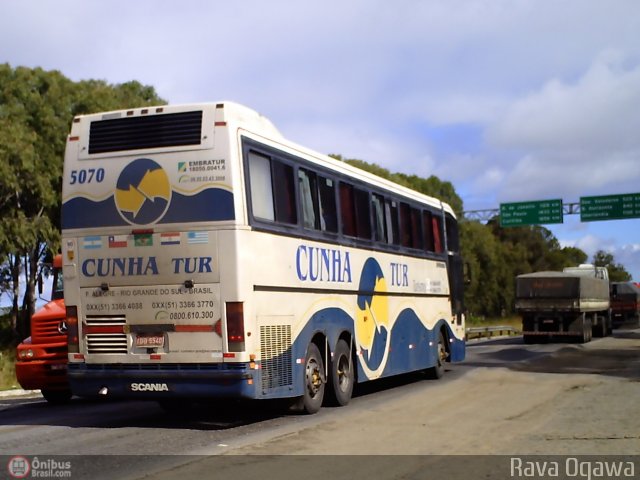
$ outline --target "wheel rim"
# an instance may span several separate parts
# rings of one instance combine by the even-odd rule
[[[311,396],[314,397],[317,395],[322,385],[322,377],[319,364],[315,358],[311,358],[307,363],[306,368],[306,380],[307,388]]]
[[[350,375],[350,364],[349,360],[345,355],[341,355],[338,361],[337,366],[337,372],[338,386],[340,390],[344,392],[348,390],[351,382]]]
[[[441,366],[443,365],[447,357],[447,353],[443,342],[441,338],[438,344],[438,365]]]

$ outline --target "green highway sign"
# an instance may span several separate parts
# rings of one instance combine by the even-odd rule
[[[640,218],[640,193],[627,194],[589,197],[580,197],[580,213],[582,222],[606,220]]]
[[[502,227],[563,223],[563,206],[562,199],[511,203],[506,203],[500,204],[500,223]]]

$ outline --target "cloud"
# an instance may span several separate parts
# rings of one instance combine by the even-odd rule
[[[0,6],[0,62],[59,70],[74,80],[98,78],[114,84],[134,79],[153,86],[170,103],[230,100],[243,103],[269,117],[287,138],[324,153],[336,153],[373,162],[391,170],[427,176],[434,174],[453,183],[469,209],[497,207],[497,202],[555,198],[575,201],[582,195],[638,192],[640,148],[640,1],[603,2],[596,0],[487,0],[374,2],[329,0],[311,4],[288,0],[227,2],[151,0],[96,2],[76,0],[21,0]]]
[[[640,116],[637,109],[640,104],[640,65],[626,66],[622,53],[609,51],[600,54],[582,77],[574,84],[555,79],[546,83],[542,89],[515,101],[500,119],[487,130],[488,143],[498,147],[536,150],[541,151],[556,151],[597,154],[640,149],[640,137],[636,134],[640,129]]]
[[[606,193],[627,193],[636,191],[640,178],[638,163],[640,156],[640,114],[638,110],[640,103],[640,64],[629,64],[623,55],[617,52],[609,51],[599,55],[581,77],[573,82],[564,82],[553,78],[537,91],[515,100],[495,122],[487,125],[486,138],[488,146],[504,159],[501,165],[509,170],[502,187],[500,197],[507,200],[570,196],[574,202],[578,196]]]
[[[584,251],[588,256],[588,262],[592,261],[594,254],[598,251],[602,250],[613,255],[614,262],[624,266],[627,271],[633,275],[635,281],[640,281],[640,243],[621,243],[617,237],[613,236],[605,236],[588,234],[574,240],[559,240],[561,247],[569,246],[578,248]]]

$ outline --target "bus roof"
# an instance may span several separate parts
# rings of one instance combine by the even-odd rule
[[[436,198],[424,194],[324,154],[319,153],[308,148],[286,139],[268,118],[256,111],[239,103],[229,101],[200,103],[150,106],[75,116],[70,136],[75,135],[74,126],[81,123],[119,118],[123,116],[137,116],[151,114],[161,114],[210,109],[215,111],[215,125],[226,125],[241,133],[293,155],[303,156],[306,160],[329,169],[349,176],[378,187],[395,193],[414,201],[429,205],[443,210],[455,218],[455,214],[450,205]]]

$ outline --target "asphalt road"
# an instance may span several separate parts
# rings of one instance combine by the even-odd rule
[[[450,472],[451,462],[423,455],[627,455],[640,453],[640,417],[637,410],[640,397],[640,330],[626,330],[585,345],[573,344],[523,345],[521,337],[468,343],[466,362],[451,366],[442,380],[432,381],[417,374],[371,383],[359,389],[347,408],[323,408],[316,416],[289,415],[279,404],[247,403],[212,404],[194,408],[180,416],[164,412],[155,402],[103,402],[75,399],[68,405],[52,407],[40,398],[0,398],[0,454],[8,458],[15,455],[61,459],[72,455],[73,478],[209,478],[212,472],[225,472],[237,478],[240,471],[252,478],[284,470],[311,478],[318,472],[336,477],[349,472],[350,478],[432,478],[423,475],[425,458],[429,458],[429,472]],[[400,467],[387,455],[412,455]],[[356,455],[360,457],[338,457],[334,455]],[[256,453],[265,457],[245,457]],[[292,459],[288,454],[302,455]]]

